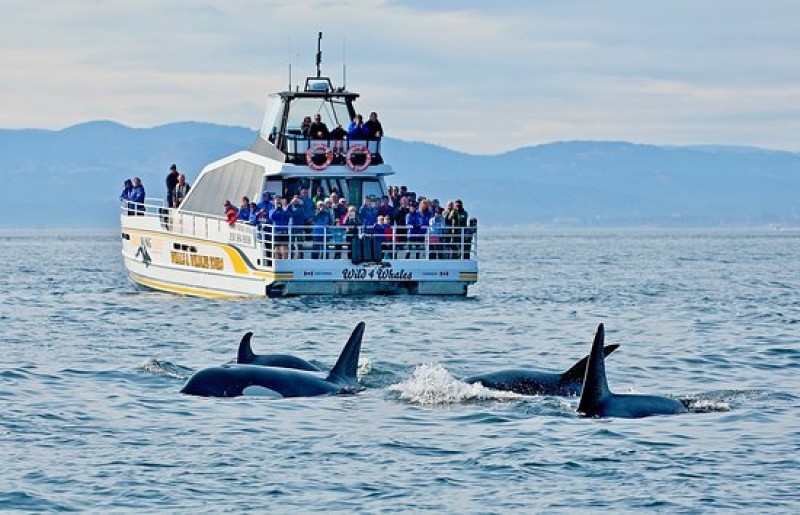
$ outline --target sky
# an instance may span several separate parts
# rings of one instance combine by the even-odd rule
[[[317,31],[323,31],[323,72],[341,86],[346,61],[346,86],[362,95],[356,107],[362,112],[378,111],[387,136],[431,143],[474,154],[500,153],[521,147],[565,140],[609,140],[670,145],[746,145],[800,152],[800,0],[674,0],[667,2],[632,0],[425,1],[115,0],[0,0],[0,128],[60,129],[90,120],[111,120],[137,128],[190,120],[259,128],[268,93],[288,88],[291,62],[294,84],[314,73]]]

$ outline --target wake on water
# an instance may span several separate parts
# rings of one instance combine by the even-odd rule
[[[478,383],[474,384],[465,383],[457,379],[441,364],[433,363],[426,363],[416,367],[410,378],[402,382],[388,386],[388,390],[397,393],[400,399],[407,401],[413,404],[428,406],[463,403],[473,401],[502,400],[513,400],[524,399],[525,396],[511,392],[498,391],[489,389]]]

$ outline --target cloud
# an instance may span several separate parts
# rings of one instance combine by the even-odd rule
[[[346,44],[348,86],[362,93],[359,110],[378,110],[388,132],[395,137],[427,141],[471,152],[493,152],[560,139],[620,139],[676,144],[694,143],[747,144],[798,150],[798,144],[786,131],[797,126],[786,113],[800,113],[800,97],[795,86],[800,78],[799,4],[777,0],[646,3],[630,0],[615,2],[547,2],[295,1],[240,1],[70,0],[59,2],[13,2],[0,21],[0,63],[5,73],[0,85],[0,126],[57,128],[91,119],[111,119],[139,127],[190,119],[258,127],[267,92],[286,88],[290,60],[295,82],[313,71],[317,30],[325,31],[323,70],[341,84],[343,48]]]

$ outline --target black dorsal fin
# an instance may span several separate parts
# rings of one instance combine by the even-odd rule
[[[336,363],[330,372],[326,380],[340,385],[354,387],[358,387],[357,374],[358,365],[365,326],[365,322],[360,322],[353,331],[348,341],[342,351]]]
[[[608,388],[604,364],[604,326],[601,322],[598,327],[588,359],[582,389],[581,399],[577,411],[588,416],[594,416],[601,402],[610,393]]]
[[[252,362],[255,356],[251,348],[251,339],[254,333],[250,332],[246,332],[242,339],[239,346],[237,357],[237,363],[242,364],[246,364]]]
[[[587,355],[576,363],[568,370],[562,374],[559,380],[559,384],[566,384],[576,382],[582,382],[586,372],[586,366],[589,356]],[[604,356],[606,357],[616,350],[620,346],[617,344],[604,346]]]

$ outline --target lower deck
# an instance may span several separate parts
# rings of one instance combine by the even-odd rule
[[[407,228],[398,228],[391,234],[366,228],[314,227],[259,228],[239,223],[231,225],[220,218],[149,207],[133,213],[124,212],[121,218],[123,258],[131,280],[143,288],[180,294],[207,297],[274,297],[317,294],[330,295],[401,294],[424,295],[467,295],[469,286],[477,282],[477,231],[473,228],[418,234]]]

